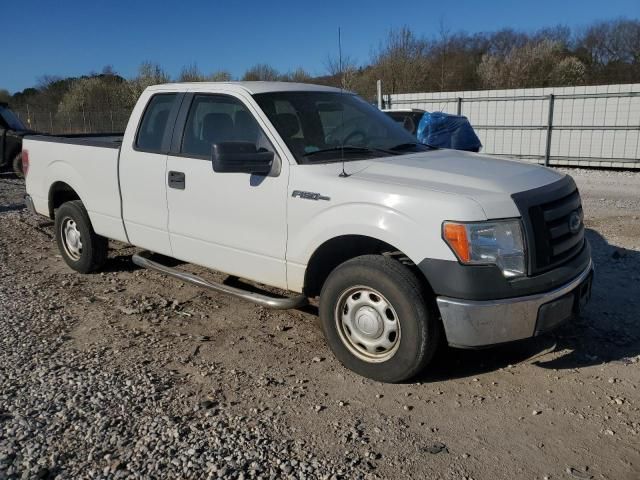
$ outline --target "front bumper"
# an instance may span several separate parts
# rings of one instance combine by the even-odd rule
[[[465,348],[475,348],[528,338],[549,331],[572,317],[590,298],[591,281],[593,274],[593,264],[590,260],[588,266],[574,279],[560,287],[545,293],[506,299],[484,301],[464,300],[441,296],[437,297],[437,302],[443,322],[447,340],[450,346]]]

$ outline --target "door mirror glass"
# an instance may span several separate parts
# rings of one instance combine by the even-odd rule
[[[220,173],[243,173],[261,175],[268,175],[271,171],[274,159],[274,153],[264,149],[258,149],[255,144],[247,142],[222,142],[212,144],[211,160],[214,171]]]

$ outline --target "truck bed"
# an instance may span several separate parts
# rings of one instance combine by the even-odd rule
[[[29,170],[26,178],[27,190],[31,195],[36,212],[46,215],[51,215],[51,202],[56,190],[69,189],[76,193],[82,200],[91,220],[94,230],[99,234],[109,238],[126,241],[126,235],[122,224],[120,195],[118,176],[118,160],[123,136],[118,134],[85,134],[81,135],[33,135],[25,137],[22,149],[29,151]]]
[[[119,148],[122,142],[124,133],[102,133],[100,134],[77,134],[55,135],[37,134],[39,135],[30,135],[26,138],[30,140],[50,142],[76,145],[93,146],[112,148]]]

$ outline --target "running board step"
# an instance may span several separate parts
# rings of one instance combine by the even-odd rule
[[[307,304],[307,297],[304,295],[299,295],[294,297],[280,298],[247,291],[242,289],[219,283],[212,283],[205,280],[200,277],[159,263],[150,259],[151,252],[144,251],[133,255],[132,259],[135,264],[143,268],[154,270],[185,282],[193,284],[203,288],[230,295],[266,307],[280,310],[297,308]]]

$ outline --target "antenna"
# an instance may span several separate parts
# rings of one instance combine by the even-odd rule
[[[338,27],[338,41],[339,61],[340,83],[340,92],[341,96],[344,95],[344,74],[342,62],[341,34],[341,29],[342,28]],[[341,138],[341,149],[342,171],[339,175],[340,177],[345,178],[350,175],[345,172],[344,149],[344,135]],[[344,107],[341,110],[341,123],[344,127]]]

